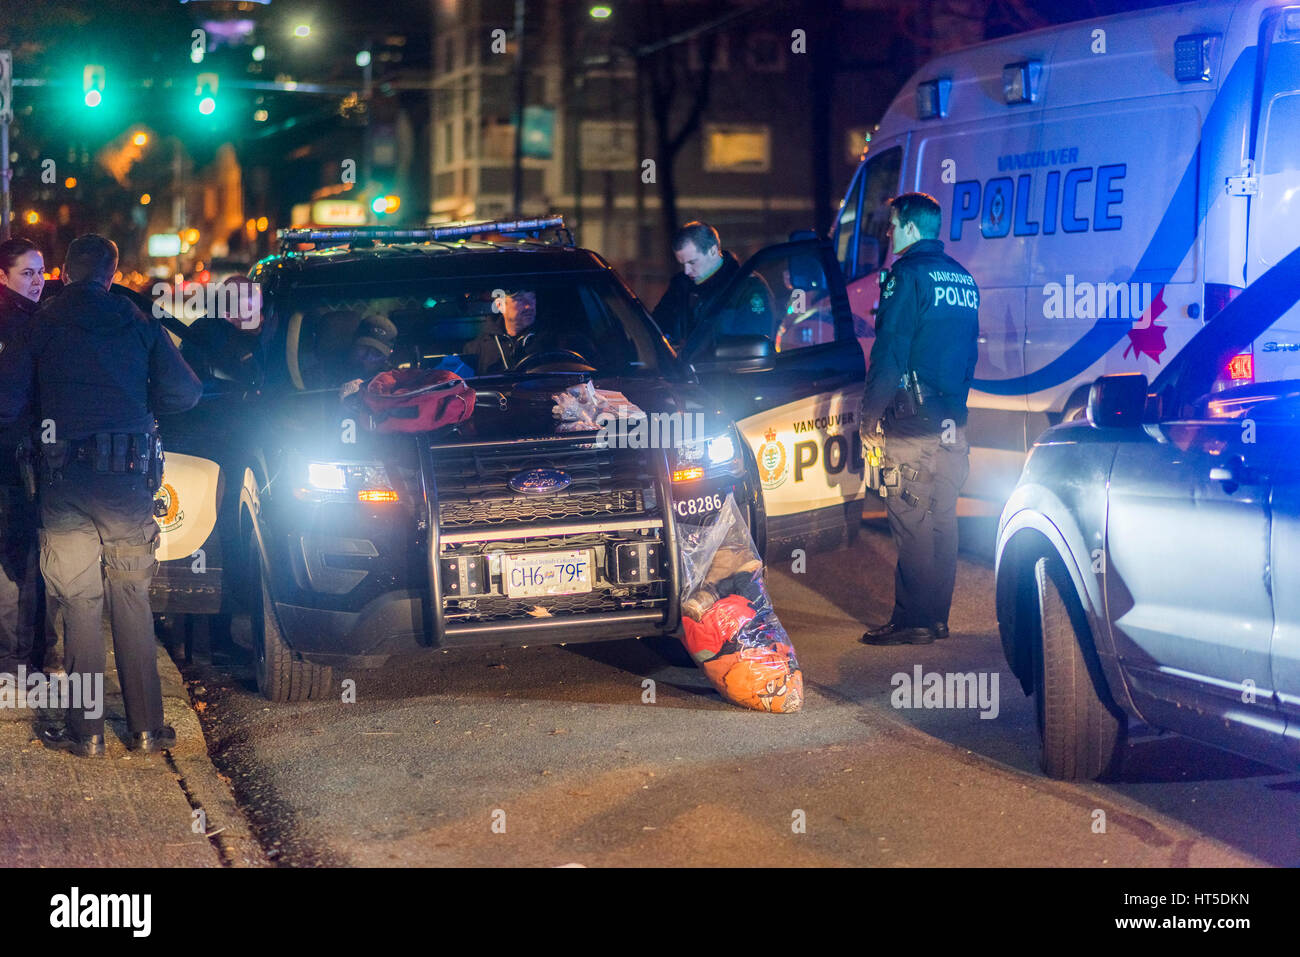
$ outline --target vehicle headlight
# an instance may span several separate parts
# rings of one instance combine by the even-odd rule
[[[724,432],[701,439],[682,443],[674,449],[672,460],[672,481],[677,482],[695,481],[702,478],[726,475],[740,476],[744,470],[743,461],[739,453],[739,439],[733,426]]]
[[[294,496],[300,500],[314,503],[351,501],[372,503],[397,501],[399,497],[382,465],[361,463],[308,461],[304,471],[305,482],[294,489]]]

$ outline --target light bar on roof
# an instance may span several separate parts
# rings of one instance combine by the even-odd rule
[[[454,224],[442,226],[407,229],[377,226],[321,229],[306,227],[277,230],[277,238],[281,244],[306,243],[339,243],[357,240],[379,240],[398,241],[403,240],[438,241],[464,238],[491,233],[509,234],[532,233],[552,228],[564,229],[564,220],[561,215],[547,218]]]

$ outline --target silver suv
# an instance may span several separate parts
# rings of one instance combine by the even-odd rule
[[[1061,779],[1094,778],[1116,773],[1130,719],[1178,733],[1291,770],[1300,768],[1300,262],[1298,249],[1253,283],[1190,340],[1152,384],[1141,374],[1104,375],[1091,386],[1086,420],[1060,425],[1038,439],[1001,517],[996,550],[997,610],[1004,652],[1025,693],[1035,696],[1044,772]]]

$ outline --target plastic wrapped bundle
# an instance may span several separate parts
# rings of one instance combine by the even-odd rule
[[[799,711],[803,702],[802,674],[790,639],[775,614],[765,588],[762,565],[743,515],[731,495],[712,524],[700,526],[679,525],[684,645],[718,691],[728,701],[751,709],[781,713]]]

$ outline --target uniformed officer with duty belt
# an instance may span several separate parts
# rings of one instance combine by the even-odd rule
[[[945,253],[938,237],[942,218],[940,206],[930,195],[909,192],[891,200],[892,251],[897,258],[883,280],[862,405],[860,432],[868,465],[868,483],[884,493],[891,530],[898,549],[894,609],[887,624],[870,628],[860,639],[870,645],[925,644],[946,637],[957,564],[957,498],[969,470],[969,447],[966,440],[967,402],[977,358],[979,290],[969,272]],[[872,461],[881,464],[873,482]]]
[[[0,395],[0,418],[14,416],[22,404],[36,399],[42,524],[40,535],[41,568],[48,588],[62,614],[65,628],[65,669],[70,680],[95,681],[107,663],[101,614],[106,600],[132,750],[158,751],[175,744],[174,730],[165,726],[149,595],[159,531],[153,516],[153,495],[161,478],[162,451],[153,416],[190,410],[199,400],[203,387],[156,318],[144,316],[129,299],[109,292],[119,259],[116,245],[101,236],[85,235],[70,243],[64,267],[65,289],[41,309],[28,334],[5,360]],[[88,757],[105,753],[103,714],[70,707],[66,727],[42,732],[44,746]]]

